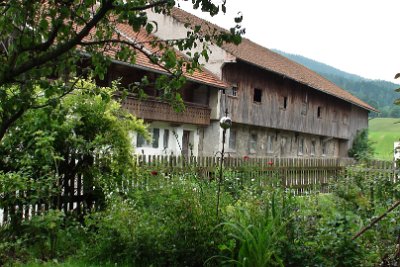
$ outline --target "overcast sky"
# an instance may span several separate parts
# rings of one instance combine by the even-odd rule
[[[371,79],[380,79],[400,83],[400,80],[394,80],[394,75],[400,71],[400,0],[270,0],[226,0],[227,13],[211,17],[201,12],[194,12],[190,7],[191,1],[185,2],[179,1],[181,8],[204,18],[225,28],[234,26],[233,18],[241,11],[244,17],[242,25],[246,30],[245,37],[265,47],[278,49],[289,53],[298,54],[322,62],[347,72],[353,73]]]

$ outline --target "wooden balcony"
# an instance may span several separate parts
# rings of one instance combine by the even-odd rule
[[[128,98],[122,102],[122,106],[128,110],[137,117],[142,119],[154,121],[163,121],[182,124],[209,125],[210,123],[210,118],[211,110],[209,107],[197,104],[191,103],[185,103],[186,110],[182,112],[175,112],[171,106],[167,103],[152,99],[140,100],[132,98]]]

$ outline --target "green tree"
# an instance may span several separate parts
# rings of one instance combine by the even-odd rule
[[[368,140],[368,129],[364,129],[359,131],[358,131],[354,139],[353,144],[351,149],[349,149],[348,154],[351,157],[353,157],[358,160],[365,160],[370,159],[373,155],[374,151],[372,142]]]
[[[143,28],[149,33],[156,30],[157,26],[154,22],[148,21],[146,11],[152,9],[155,13],[168,12],[175,4],[175,0],[103,0],[99,1],[91,0],[51,0],[41,1],[19,0],[0,1],[0,142],[11,125],[17,120],[29,109],[56,105],[62,97],[73,90],[73,86],[64,83],[68,75],[77,73],[77,69],[83,59],[89,60],[93,75],[101,78],[104,74],[111,59],[106,52],[110,50],[114,50],[116,59],[134,63],[136,52],[145,50],[142,44],[126,40],[115,30],[117,24],[121,23],[129,25],[136,32]],[[163,53],[156,55],[145,53],[154,62],[168,67],[170,74],[171,88],[176,90],[175,86],[181,79],[183,65],[188,72],[199,68],[199,57],[207,57],[208,51],[206,43],[213,42],[220,45],[224,42],[240,43],[242,30],[239,25],[226,32],[217,32],[200,37],[200,28],[193,25],[188,25],[187,38],[155,42],[151,45],[158,46]],[[225,3],[218,6],[213,4],[211,0],[192,0],[193,8],[215,15],[221,10],[225,11]],[[190,59],[177,56],[173,47],[178,47],[181,51],[188,50],[197,45],[196,41],[203,43],[203,51],[194,54]],[[37,85],[41,88],[41,95],[35,94]],[[163,88],[168,88],[165,78]],[[47,102],[41,101],[44,95]],[[241,22],[239,17],[235,22]]]
[[[113,96],[118,87],[108,88],[100,88],[90,81],[78,80],[75,83],[76,91],[64,97],[56,107],[47,106],[40,109],[32,109],[27,111],[6,134],[0,147],[0,207],[14,206],[17,202],[32,205],[39,201],[46,201],[52,208],[61,208],[57,198],[60,184],[66,189],[69,182],[79,176],[83,176],[83,188],[89,197],[87,203],[89,209],[92,205],[91,199],[104,200],[108,192],[121,181],[133,176],[135,169],[131,140],[128,133],[135,131],[149,138],[144,122],[135,118],[121,107]],[[17,190],[26,194],[16,194]],[[15,218],[21,218],[17,213]],[[39,94],[40,88],[37,88]]]

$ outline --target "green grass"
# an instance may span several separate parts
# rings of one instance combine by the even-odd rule
[[[400,119],[396,118],[376,118],[369,121],[369,139],[374,142],[375,153],[374,157],[378,159],[389,160],[393,160],[393,144],[395,141],[399,141],[400,137],[400,123],[397,123]]]

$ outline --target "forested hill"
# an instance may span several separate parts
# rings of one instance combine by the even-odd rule
[[[380,114],[371,113],[370,117],[393,117],[400,118],[400,107],[393,104],[395,99],[400,98],[400,94],[395,92],[394,89],[399,88],[400,85],[392,83],[387,81],[366,79],[360,76],[348,73],[325,64],[299,55],[289,54],[275,49],[274,51],[292,60],[301,64],[318,73],[359,98],[381,111]]]

